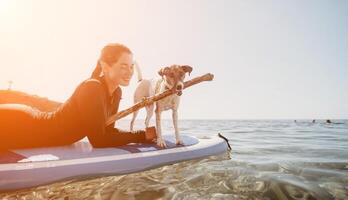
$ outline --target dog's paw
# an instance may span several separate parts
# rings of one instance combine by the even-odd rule
[[[162,148],[166,148],[167,146],[164,140],[162,139],[157,139],[157,145]]]
[[[180,138],[180,140],[176,140],[176,144],[177,146],[181,146],[185,144],[183,142]]]

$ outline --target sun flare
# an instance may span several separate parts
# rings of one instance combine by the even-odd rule
[[[0,0],[0,15],[1,15],[8,12],[10,7],[11,7],[11,3],[12,5],[14,1],[8,0]]]

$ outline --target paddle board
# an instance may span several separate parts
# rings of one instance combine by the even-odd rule
[[[84,177],[104,175],[115,175],[124,174],[142,171],[169,164],[175,163],[186,160],[201,158],[226,152],[228,146],[224,140],[217,136],[211,136],[202,138],[198,138],[193,136],[182,134],[183,145],[179,146],[175,146],[175,139],[173,135],[164,135],[168,148],[162,149],[153,144],[131,144],[116,148],[93,148],[86,138],[72,145],[57,147],[26,149],[17,149],[0,153],[0,191],[13,190],[38,186],[47,184],[61,180],[79,177]]]

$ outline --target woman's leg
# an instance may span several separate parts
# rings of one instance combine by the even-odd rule
[[[36,108],[42,111],[46,111],[47,112],[56,110],[61,104],[61,103],[42,97],[35,95],[28,94],[20,91],[10,90],[4,90],[0,91],[1,98],[0,99],[0,104],[21,104],[28,105],[28,106]]]
[[[25,148],[37,146],[36,144],[39,143],[40,139],[38,134],[39,132],[34,115],[35,111],[34,109],[28,106],[17,104],[0,104],[0,148],[4,149]]]

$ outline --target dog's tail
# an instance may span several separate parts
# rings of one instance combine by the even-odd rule
[[[135,60],[134,65],[135,69],[137,72],[137,77],[139,83],[143,78],[142,77],[142,73],[140,68],[137,62]]]

